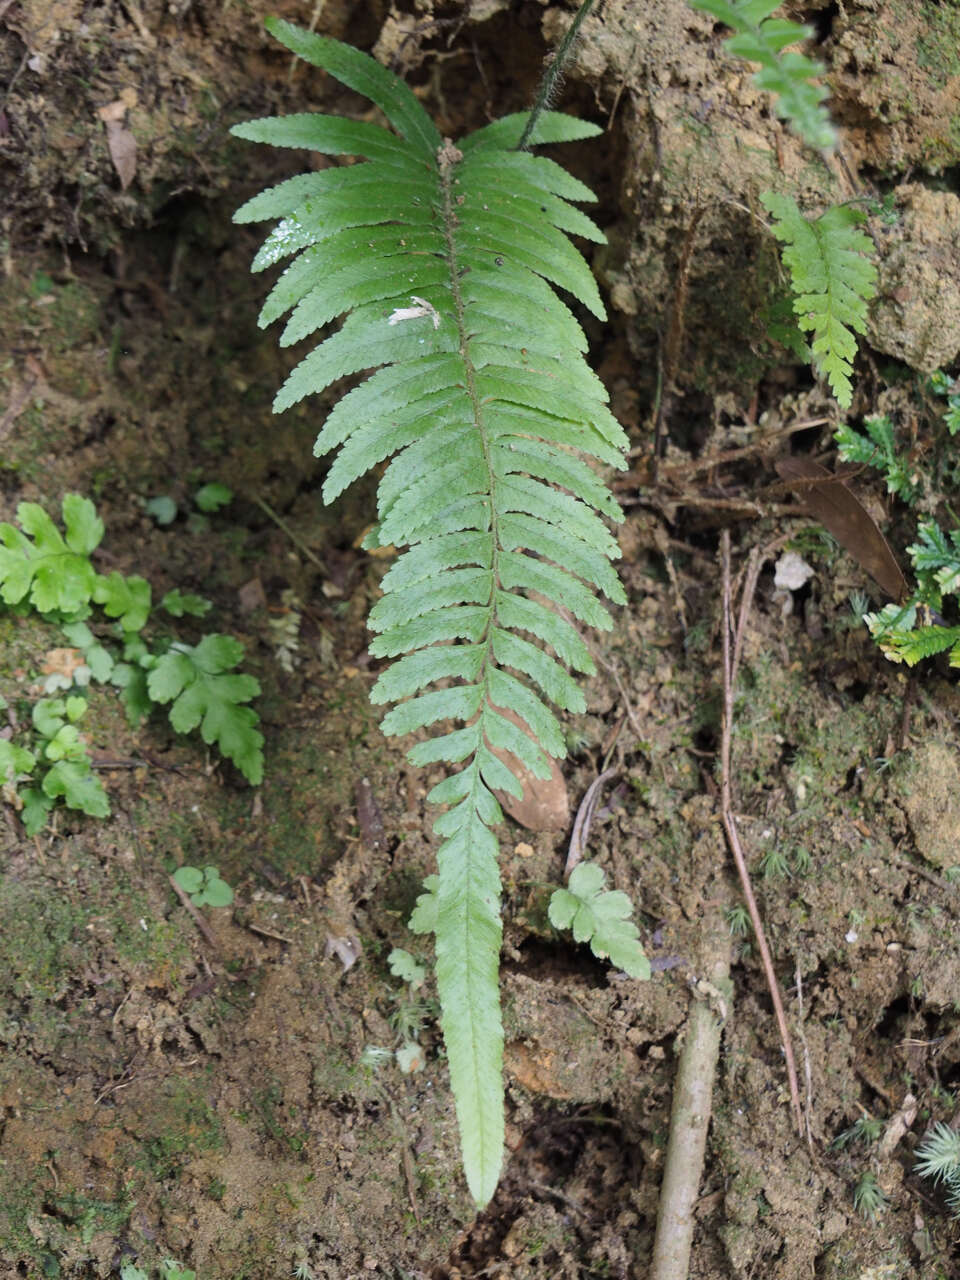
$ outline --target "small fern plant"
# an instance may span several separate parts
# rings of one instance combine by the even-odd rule
[[[366,54],[273,17],[266,26],[287,48],[372,100],[392,127],[315,114],[255,120],[232,130],[246,140],[365,160],[296,176],[252,198],[234,215],[239,222],[278,220],[252,264],[258,271],[295,256],[268,296],[259,319],[263,327],[290,312],[280,344],[297,343],[347,315],[292,371],[273,403],[279,412],[347,376],[376,369],[329,411],[316,443],[317,456],[339,451],[325,479],[322,496],[331,503],[352,481],[391,458],[378,486],[378,523],[365,545],[407,547],[387,572],[370,620],[373,656],[392,660],[372,689],[374,703],[396,702],[382,722],[386,734],[422,736],[408,755],[413,764],[459,766],[429,792],[431,801],[448,807],[436,821],[438,874],[417,916],[435,935],[436,978],[468,1187],[480,1207],[491,1199],[501,1170],[504,1127],[498,964],[502,926],[495,826],[503,819],[496,792],[521,796],[523,772],[545,779],[549,757],[565,755],[563,731],[551,706],[580,713],[585,698],[567,670],[595,670],[575,621],[606,630],[612,619],[596,593],[623,604],[626,597],[611,563],[620,553],[602,518],[623,519],[595,464],[623,469],[626,435],[607,407],[605,389],[584,360],[587,339],[557,286],[601,320],[605,313],[593,276],[567,235],[601,242],[603,233],[572,203],[593,200],[591,192],[556,163],[517,147],[593,137],[598,127],[553,111],[507,116],[455,144],[441,136],[409,88]],[[421,732],[443,722],[454,725],[427,739]]]
[[[960,529],[945,531],[932,519],[921,523],[918,529],[918,541],[907,548],[916,577],[917,588],[906,602],[888,604],[878,611],[865,613],[863,620],[883,653],[892,661],[912,666],[939,653],[949,651],[949,666],[960,667],[960,625],[947,623],[941,613],[951,612],[956,617],[956,597],[960,597]]]
[[[771,316],[768,333],[806,360],[812,355],[816,371],[825,377],[843,409],[852,403],[851,367],[857,348],[856,334],[865,332],[868,300],[875,296],[877,273],[872,261],[875,245],[860,227],[867,215],[851,204],[830,206],[817,218],[805,218],[792,196],[766,190],[759,198],[773,217],[772,233],[784,246],[781,257],[790,277],[793,310],[800,330],[813,332],[810,349],[781,316]],[[826,68],[790,47],[814,35],[811,27],[773,16],[780,0],[688,0],[692,8],[709,14],[736,32],[723,43],[728,51],[759,66],[753,82],[773,95],[775,111],[806,145],[826,153],[836,146],[837,134],[824,103],[829,91],[818,81]]]
[[[792,196],[766,191],[759,198],[773,217],[772,233],[783,243],[782,259],[789,273],[798,327],[812,333],[811,349],[817,371],[825,377],[841,406],[847,409],[852,402],[852,365],[857,349],[856,334],[865,332],[868,300],[875,296],[877,272],[872,259],[875,244],[860,228],[867,215],[853,205],[832,205],[816,219],[805,218]]]

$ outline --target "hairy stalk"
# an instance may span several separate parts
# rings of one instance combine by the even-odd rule
[[[562,74],[563,67],[577,37],[581,25],[593,6],[595,0],[584,0],[570,26],[553,55],[541,81],[536,98],[516,149],[522,151],[527,149],[539,118],[544,109],[548,107],[552,100]]]

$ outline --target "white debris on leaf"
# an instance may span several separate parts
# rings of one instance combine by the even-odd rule
[[[411,301],[416,305],[412,307],[395,309],[387,321],[390,326],[407,320],[430,316],[435,330],[440,327],[440,315],[431,303],[415,295],[411,295]]]

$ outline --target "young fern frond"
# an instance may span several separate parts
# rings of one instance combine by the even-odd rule
[[[481,129],[456,145],[440,136],[411,91],[365,54],[271,18],[267,28],[290,49],[372,99],[396,131],[314,114],[255,121],[233,129],[243,139],[364,157],[364,163],[302,175],[260,194],[237,211],[237,221],[280,219],[253,263],[256,270],[297,255],[271,291],[260,317],[263,325],[291,312],[281,343],[298,341],[346,313],[347,319],[296,366],[274,401],[277,412],[347,375],[377,369],[330,411],[316,442],[317,455],[337,452],[322,489],[328,503],[356,478],[391,458],[378,488],[379,524],[367,544],[407,547],[390,569],[370,618],[373,656],[395,659],[372,688],[372,701],[397,703],[382,721],[386,734],[407,734],[451,720],[456,726],[414,746],[408,757],[419,766],[441,761],[462,767],[431,790],[430,800],[448,806],[434,827],[442,839],[430,914],[444,1033],[470,1191],[480,1206],[489,1201],[499,1178],[503,1149],[502,1034],[497,981],[501,930],[496,836],[489,829],[503,819],[494,791],[521,795],[521,771],[549,777],[547,756],[564,756],[564,737],[553,709],[583,711],[584,698],[565,668],[591,672],[594,664],[570,617],[600,628],[612,625],[595,589],[619,604],[627,599],[610,563],[620,553],[601,517],[623,518],[588,459],[623,469],[626,437],[607,407],[605,389],[583,359],[587,341],[574,315],[553,290],[559,286],[602,319],[605,312],[592,273],[566,236],[605,237],[573,203],[593,199],[589,190],[552,161],[517,149],[527,117],[516,114]],[[596,126],[544,110],[527,145],[595,136]],[[509,707],[529,729],[527,734],[502,712]]]
[[[850,205],[831,206],[817,220],[806,219],[792,197],[768,191],[761,193],[760,200],[774,217],[773,234],[783,243],[782,258],[790,274],[794,309],[799,327],[812,333],[811,346],[816,367],[829,384],[842,407],[848,408],[852,402],[851,366],[857,349],[856,333],[865,332],[868,300],[875,296],[877,273],[871,257],[875,250],[871,238],[858,229],[866,214]]]
[[[790,46],[813,35],[811,27],[769,16],[779,7],[780,0],[689,0],[692,8],[708,13],[734,30],[736,34],[724,43],[729,51],[761,66],[753,81],[761,88],[775,95],[775,110],[807,144],[818,149],[830,149],[836,144],[836,132],[823,103],[829,91],[815,81],[824,71],[823,65],[793,51],[782,52]]]

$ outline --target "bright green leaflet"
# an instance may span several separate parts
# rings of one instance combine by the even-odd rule
[[[571,928],[576,942],[589,942],[597,958],[607,958],[632,977],[648,979],[651,972],[650,964],[641,946],[637,928],[631,921],[632,905],[627,895],[619,891],[605,889],[605,873],[595,862],[579,862],[571,872],[567,888],[554,891],[549,906],[549,918],[554,927],[561,929]]]
[[[811,348],[818,371],[825,377],[842,407],[848,408],[852,401],[851,366],[857,350],[856,334],[866,330],[867,303],[876,293],[877,271],[871,259],[875,249],[872,240],[859,228],[866,215],[851,205],[830,206],[818,219],[806,219],[791,196],[766,191],[759,197],[774,219],[773,233],[783,244],[782,259],[790,274],[794,310],[799,328],[812,332]]]
[[[821,149],[832,148],[836,142],[836,131],[823,104],[829,91],[815,81],[824,71],[824,66],[795,51],[782,51],[814,34],[810,27],[770,16],[780,5],[780,0],[688,0],[692,8],[708,13],[734,30],[736,34],[725,42],[728,51],[760,66],[753,80],[761,88],[775,94],[775,110],[808,145]]]
[[[526,117],[509,117],[454,145],[441,137],[411,91],[366,54],[271,18],[267,28],[286,46],[374,101],[395,131],[314,114],[237,125],[236,137],[366,160],[296,177],[251,199],[235,214],[237,222],[280,219],[253,264],[256,270],[292,257],[260,316],[264,324],[293,312],[283,341],[293,341],[346,314],[343,326],[301,359],[273,404],[278,412],[348,374],[376,369],[328,412],[315,449],[319,456],[340,449],[324,483],[327,502],[371,468],[391,458],[378,488],[379,527],[366,544],[406,547],[383,581],[384,594],[371,613],[374,656],[396,658],[371,691],[374,702],[400,701],[382,722],[385,733],[404,734],[454,720],[409,753],[416,765],[441,760],[460,767],[432,791],[430,800],[449,806],[434,826],[442,839],[429,905],[421,899],[412,927],[434,933],[442,1020],[468,1184],[478,1206],[489,1202],[501,1173],[504,1127],[498,964],[501,936],[498,846],[491,828],[503,819],[493,790],[521,791],[521,780],[490,749],[507,750],[536,776],[548,776],[548,756],[564,755],[563,733],[549,702],[563,710],[582,708],[582,698],[564,668],[594,669],[576,629],[530,590],[593,626],[612,625],[595,591],[620,604],[626,598],[609,562],[620,554],[600,517],[623,518],[595,472],[596,461],[624,469],[625,435],[607,407],[605,390],[585,362],[583,331],[554,289],[564,289],[601,320],[605,313],[592,273],[566,236],[569,231],[601,242],[605,237],[572,202],[592,199],[591,192],[551,160],[516,150]],[[596,126],[545,110],[533,131],[537,143],[594,137]],[[497,712],[503,705],[519,714],[533,738]]]
[[[918,527],[918,541],[908,548],[917,580],[917,589],[905,604],[887,604],[880,611],[864,614],[864,621],[881,650],[891,660],[913,666],[922,660],[948,650],[950,666],[960,668],[960,627],[931,622],[929,608],[938,612],[944,607],[944,597],[960,595],[960,530],[955,529],[946,534],[935,521],[925,521]]]

